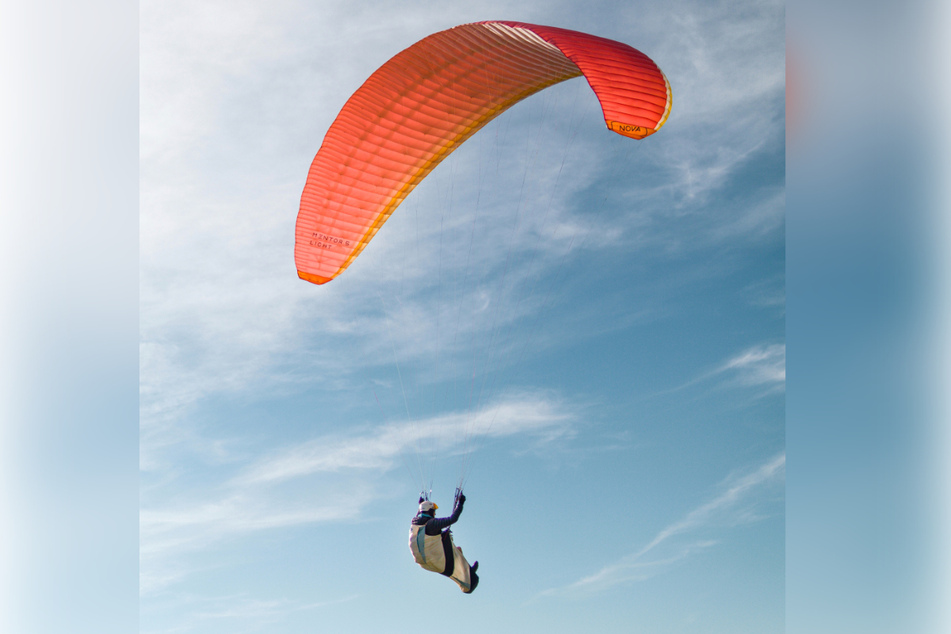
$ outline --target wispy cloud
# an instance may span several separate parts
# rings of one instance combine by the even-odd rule
[[[216,622],[214,627],[221,627],[223,622],[233,632],[258,631],[270,624],[280,622],[293,613],[311,611],[353,602],[358,599],[358,595],[352,595],[316,602],[300,602],[284,598],[274,599],[259,599],[243,594],[226,596],[216,596],[204,598],[192,596],[188,602],[190,609],[187,618],[173,629],[153,630],[149,629],[143,630],[141,634],[169,634],[173,632],[200,631],[212,622]]]
[[[530,434],[543,434],[547,437],[569,434],[573,414],[557,403],[534,395],[519,395],[488,406],[477,412],[457,412],[399,424],[389,424],[360,436],[318,438],[259,460],[235,480],[241,486],[275,482],[320,472],[335,472],[347,469],[390,470],[401,455],[425,447],[430,451],[444,454],[460,451],[462,445],[471,440]]]
[[[197,619],[217,619],[245,621],[251,619],[257,622],[265,622],[271,620],[278,616],[282,617],[289,612],[296,612],[316,609],[350,602],[358,597],[353,595],[334,600],[299,604],[285,599],[269,600],[250,600],[246,597],[232,597],[218,601],[219,605],[194,614]]]
[[[220,497],[188,504],[160,509],[143,508],[140,512],[140,593],[147,596],[184,580],[205,566],[195,560],[192,555],[224,546],[232,540],[263,531],[313,524],[320,524],[354,519],[359,512],[374,496],[363,487],[353,486],[344,493],[329,493],[320,500],[288,500],[282,497],[269,499],[265,492],[241,492],[231,487],[206,493],[210,496],[217,492]]]
[[[785,344],[771,344],[751,348],[728,360],[721,367],[716,370],[716,374],[732,374],[740,384],[751,386],[782,386],[785,382]]]
[[[545,591],[543,595],[571,596],[581,592],[596,592],[627,582],[644,580],[661,572],[677,562],[699,551],[715,546],[718,541],[700,536],[714,526],[731,526],[756,520],[762,516],[753,510],[763,502],[768,485],[783,481],[785,472],[785,453],[774,457],[754,470],[727,480],[722,486],[722,491],[712,499],[687,513],[683,518],[663,528],[652,540],[635,552],[622,557],[617,561],[566,586]],[[663,550],[664,556],[648,559],[648,554]]]
[[[474,412],[452,413],[400,423],[390,423],[355,434],[323,436],[265,454],[246,465],[237,465],[238,472],[232,475],[236,465],[221,469],[224,477],[202,488],[199,499],[157,508],[144,504],[140,514],[141,591],[148,594],[184,579],[194,570],[188,556],[226,541],[266,531],[309,525],[355,520],[367,505],[384,493],[371,484],[375,477],[399,467],[402,459],[423,452],[424,457],[478,450],[480,443],[492,438],[518,436],[539,438],[546,443],[557,437],[571,437],[577,414],[563,402],[538,394],[514,394]],[[343,473],[350,477],[329,487],[313,477],[332,473]],[[308,482],[308,495],[301,497],[295,485]]]
[[[771,278],[755,281],[743,289],[742,294],[746,302],[751,306],[768,310],[777,316],[782,316],[785,312],[785,282],[783,274],[779,274]]]
[[[696,385],[719,380],[718,387],[743,387],[764,388],[767,394],[785,390],[785,344],[760,344],[746,349],[729,358],[713,369],[675,387],[656,393],[667,394],[677,392]]]

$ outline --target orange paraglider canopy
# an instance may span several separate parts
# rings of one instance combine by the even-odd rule
[[[301,200],[296,230],[295,260],[300,278],[320,285],[329,281],[346,269],[415,186],[466,139],[515,103],[553,84],[584,74],[600,103],[608,129],[639,140],[657,131],[668,120],[672,92],[665,76],[648,56],[625,44],[576,31],[516,22],[489,21],[458,26],[426,37],[387,61],[351,96],[331,126],[311,166]]]

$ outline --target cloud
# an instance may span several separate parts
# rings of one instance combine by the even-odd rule
[[[352,520],[373,497],[364,487],[352,487],[344,494],[328,494],[318,501],[309,500],[291,501],[278,497],[271,499],[257,492],[247,493],[227,487],[223,490],[214,489],[205,494],[219,493],[221,498],[162,509],[143,508],[140,513],[140,593],[146,596],[183,581],[203,567],[193,556],[224,546],[229,541],[263,531],[306,525]]]
[[[762,516],[750,511],[764,503],[765,488],[769,485],[783,481],[785,473],[785,453],[772,458],[751,472],[727,480],[723,485],[723,490],[714,498],[687,513],[683,518],[662,529],[652,540],[635,552],[622,557],[615,563],[611,564],[564,587],[544,591],[543,595],[571,596],[580,593],[601,591],[622,583],[647,579],[699,551],[715,546],[717,541],[695,536],[715,526],[730,526],[757,520]],[[647,561],[643,560],[649,553],[664,549],[667,556]]]
[[[325,435],[262,455],[246,465],[238,465],[235,476],[233,463],[220,468],[221,476],[198,489],[196,498],[157,508],[144,502],[140,515],[141,593],[149,594],[186,579],[196,568],[190,556],[218,546],[228,540],[244,538],[263,531],[356,520],[366,506],[386,493],[372,483],[379,475],[400,467],[401,460],[423,452],[423,457],[474,452],[489,439],[518,436],[539,438],[543,442],[572,435],[576,414],[566,404],[541,394],[512,394],[475,412],[450,413],[401,423],[391,423],[357,433]],[[343,474],[344,479],[326,480],[327,474]],[[306,497],[299,494],[300,484],[308,491]],[[160,492],[150,492],[147,497],[161,497]]]
[[[259,622],[275,621],[277,617],[282,617],[289,612],[293,612],[309,610],[347,603],[356,599],[357,595],[351,595],[340,599],[302,604],[292,602],[286,599],[270,600],[250,600],[245,597],[229,597],[215,601],[216,605],[195,614],[196,619],[217,619],[236,620],[245,622],[249,619]]]
[[[720,374],[726,373],[734,375],[739,384],[750,386],[772,385],[779,386],[785,384],[785,344],[772,344],[753,347],[726,361],[715,373]]]
[[[705,382],[718,381],[717,387],[765,388],[767,393],[785,390],[785,344],[760,344],[746,349],[723,362],[716,368],[673,388],[657,392],[656,395],[670,394]]]
[[[181,632],[201,631],[208,628],[212,622],[226,622],[231,631],[257,631],[282,621],[290,614],[321,609],[351,602],[358,599],[359,595],[351,595],[329,600],[313,602],[294,601],[286,598],[272,599],[258,599],[246,594],[207,597],[191,596],[186,602],[189,607],[189,614],[175,629],[149,630],[142,630],[142,634]]]
[[[397,458],[408,452],[418,451],[421,446],[429,447],[431,451],[443,454],[460,451],[464,443],[524,434],[564,435],[569,433],[573,415],[557,404],[534,395],[519,395],[488,406],[476,412],[457,412],[399,424],[389,424],[361,436],[321,437],[261,459],[237,479],[236,483],[242,486],[276,482],[321,472],[336,472],[347,469],[390,470],[397,462]]]

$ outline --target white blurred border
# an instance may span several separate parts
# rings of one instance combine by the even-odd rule
[[[787,3],[788,160],[787,169],[787,452],[787,632],[907,632],[939,634],[951,631],[951,518],[950,419],[951,409],[951,300],[949,145],[949,8],[942,0],[867,2],[811,1]]]
[[[934,496],[937,518],[933,531],[936,550],[932,603],[934,609],[932,629],[936,632],[951,632],[951,518],[951,119],[947,116],[951,111],[951,55],[951,3],[936,1],[934,17],[927,32],[927,41],[935,47],[927,59],[928,76],[936,78],[935,96],[931,118],[937,129],[935,171],[936,194],[932,211],[935,226],[933,250],[936,255],[936,307],[933,325],[936,343],[933,357],[935,381],[931,387],[936,402],[934,419],[935,433],[934,454],[929,458],[937,468]]]
[[[138,9],[135,2],[106,0],[80,2],[0,0],[0,507],[0,631],[29,633],[62,632],[129,632],[137,630],[138,523],[137,412]]]

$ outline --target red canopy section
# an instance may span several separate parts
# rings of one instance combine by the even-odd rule
[[[331,126],[311,166],[301,200],[296,230],[295,258],[300,278],[322,285],[346,269],[415,186],[461,143],[513,104],[549,86],[583,74],[599,99],[608,129],[639,140],[657,131],[669,116],[671,100],[669,83],[656,65],[642,53],[622,43],[574,31],[515,22],[482,22],[460,26],[428,36],[387,61],[351,96]]]

